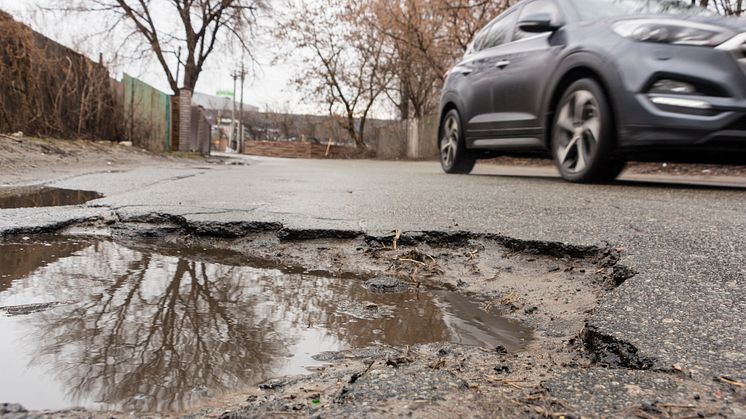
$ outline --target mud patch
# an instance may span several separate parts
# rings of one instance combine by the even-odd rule
[[[411,287],[397,293],[372,292],[363,285],[365,276],[335,272],[278,261],[269,261],[257,255],[195,243],[141,242],[115,242],[103,239],[54,237],[44,240],[0,243],[2,287],[0,291],[0,349],[0,393],[6,401],[20,402],[25,408],[57,410],[80,406],[92,409],[111,409],[132,412],[177,412],[195,408],[230,394],[239,394],[272,377],[307,373],[326,364],[312,357],[323,352],[375,347],[404,347],[435,342],[449,342],[491,348],[502,346],[519,353],[531,343],[532,331],[518,322],[501,317],[480,302],[450,291]],[[431,378],[439,382],[440,373]]]
[[[0,187],[0,209],[43,207],[79,205],[104,196],[98,192],[45,187],[28,187],[16,188]]]

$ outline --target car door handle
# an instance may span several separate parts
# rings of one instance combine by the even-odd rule
[[[508,60],[501,60],[496,63],[495,66],[496,67],[500,69],[502,69],[508,66],[511,62]]]
[[[462,69],[458,71],[463,75],[466,76],[470,75],[473,71],[474,70],[468,69]]]

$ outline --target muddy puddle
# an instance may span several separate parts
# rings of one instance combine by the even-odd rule
[[[54,238],[42,241],[0,244],[0,402],[17,402],[30,409],[62,409],[74,407],[131,411],[180,411],[193,408],[226,394],[239,392],[271,377],[304,373],[323,364],[312,357],[318,353],[380,344],[401,346],[432,342],[455,342],[492,348],[501,345],[513,352],[522,349],[531,338],[531,330],[481,309],[478,303],[457,293],[410,288],[398,293],[375,292],[360,278],[341,278],[321,272],[305,273],[297,268],[271,266],[230,251],[167,247],[163,245],[121,244],[102,239]]]
[[[82,204],[95,199],[103,197],[100,193],[89,191],[75,190],[47,187],[24,187],[20,188],[0,187],[0,209],[20,208],[43,207],[74,205]]]

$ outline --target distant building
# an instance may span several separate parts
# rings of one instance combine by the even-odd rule
[[[325,144],[329,142],[335,145],[353,145],[354,143],[347,132],[336,118],[326,115],[315,115],[293,114],[277,112],[249,112],[244,114],[243,120],[245,137],[246,140],[275,141],[292,141],[303,140]],[[370,146],[375,146],[377,129],[390,124],[395,121],[372,119],[367,119],[365,142]]]
[[[192,97],[192,101],[195,106],[200,106],[206,110],[219,112],[225,115],[225,112],[232,112],[233,107],[231,98],[227,97],[213,95],[197,92],[195,92]],[[258,107],[244,103],[243,108],[245,112],[255,112],[259,110]],[[236,102],[236,111],[240,112],[240,103]]]
[[[219,145],[215,144],[216,140],[220,144],[219,140],[228,140],[231,135],[233,104],[232,98],[223,96],[212,95],[198,92],[195,92],[192,97],[192,101],[194,105],[203,108],[210,117],[210,121],[212,124],[212,136],[214,143],[214,149],[225,149],[225,145]],[[253,112],[257,112],[259,108],[249,104],[243,103],[244,115]],[[240,107],[240,103],[236,102],[235,106],[236,110],[236,118],[239,119]]]
[[[281,112],[260,112],[258,107],[244,104],[243,124],[244,141],[256,140],[261,141],[307,141],[320,144],[326,144],[330,142],[334,145],[355,145],[347,131],[343,128],[338,119],[327,115],[316,115],[296,114]],[[193,96],[193,103],[205,109],[213,128],[213,149],[218,150],[225,149],[232,132],[232,98],[205,94],[197,92]],[[396,122],[391,120],[367,119],[365,141],[369,147],[376,147],[378,129]],[[236,119],[239,119],[237,103]],[[237,120],[236,129],[240,126]]]

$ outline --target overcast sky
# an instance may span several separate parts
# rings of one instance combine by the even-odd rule
[[[288,110],[305,113],[324,113],[324,108],[316,104],[306,104],[295,86],[291,84],[295,63],[289,62],[275,64],[276,42],[265,29],[264,34],[259,34],[254,44],[254,51],[258,62],[256,66],[250,69],[244,91],[246,103],[259,107],[263,110],[267,105],[276,110]],[[87,54],[96,60],[100,51],[108,61],[118,47],[116,39],[89,36],[91,32],[95,32],[96,22],[79,19],[64,18],[57,14],[46,12],[40,13],[37,5],[48,5],[52,0],[0,0],[0,8],[10,13],[36,30],[61,43]],[[233,90],[233,81],[230,75],[234,68],[240,65],[241,58],[218,52],[210,57],[196,87],[197,91],[214,95],[219,90]],[[170,90],[162,69],[158,63],[130,63],[124,62],[116,77],[121,77],[121,70],[141,79],[167,92]],[[272,22],[268,20],[262,24],[268,30]]]

